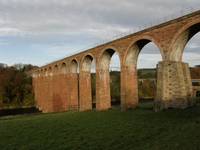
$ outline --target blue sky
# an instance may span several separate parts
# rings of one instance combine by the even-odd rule
[[[103,42],[111,40],[118,35],[132,33],[149,26],[152,24],[156,24],[182,15],[195,10],[199,10],[200,0],[170,0],[166,1],[156,0],[142,0],[138,1],[128,0],[119,1],[113,0],[36,0],[0,0],[0,62],[11,65],[17,63],[29,63],[40,66],[53,61],[87,49]],[[151,44],[146,46],[140,55],[139,60],[139,67],[155,67],[155,64],[161,59],[158,49]],[[200,64],[200,49],[200,42],[199,44],[200,36],[198,33],[187,46],[184,56],[184,60],[189,61],[191,65]],[[112,62],[113,66],[117,66],[118,62],[117,57],[114,57]]]

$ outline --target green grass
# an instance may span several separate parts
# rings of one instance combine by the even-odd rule
[[[200,149],[200,106],[184,110],[169,110],[156,113],[151,110],[151,105],[145,102],[145,105],[140,106],[138,109],[125,112],[121,112],[117,109],[103,112],[91,112],[75,113],[71,112],[50,114],[30,115],[0,118],[0,149],[2,150],[6,149],[27,150],[46,150],[53,149],[57,150],[62,149],[71,150],[89,150],[93,149],[102,150],[120,149],[143,150],[194,150]]]

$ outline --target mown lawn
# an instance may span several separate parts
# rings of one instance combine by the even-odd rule
[[[119,149],[142,150],[194,150],[200,149],[200,106],[198,106],[184,110],[171,110],[155,113],[147,106],[135,110],[131,110],[126,112],[121,112],[116,109],[103,112],[91,112],[75,113],[71,112],[51,114],[46,114],[23,116],[8,117],[0,118],[0,150],[8,149],[13,150],[48,150],[53,149],[57,150],[61,149],[72,150],[94,150],[92,149],[103,150]]]

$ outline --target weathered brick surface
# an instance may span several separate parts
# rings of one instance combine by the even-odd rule
[[[99,110],[105,110],[111,108],[111,103],[110,86],[110,80],[109,71],[107,70],[97,70],[96,73],[96,109]]]
[[[108,67],[110,62],[110,58],[115,51],[119,54],[121,68],[121,103],[122,109],[135,108],[138,103],[137,74],[136,70],[138,54],[145,45],[152,41],[160,50],[163,60],[163,62],[159,64],[157,86],[157,104],[164,107],[168,108],[168,106],[180,107],[189,105],[190,101],[186,95],[191,95],[191,84],[190,86],[191,79],[188,74],[189,70],[187,65],[183,63],[181,59],[185,46],[192,36],[199,32],[200,28],[200,10],[191,14],[182,17],[136,33],[93,48],[75,55],[63,59],[37,69],[34,73],[34,89],[35,97],[38,108],[45,112],[51,112],[64,111],[81,108],[81,110],[91,110],[91,86],[89,76],[89,74],[82,73],[79,78],[79,72],[88,71],[90,60],[95,60],[96,68],[96,106],[97,110],[105,110],[111,107],[109,71]],[[64,76],[62,69],[63,64],[66,64],[66,71]],[[171,68],[166,66],[164,62],[170,62]],[[52,68],[52,75],[48,74],[46,76],[46,71],[48,72]],[[85,61],[82,61],[87,55],[91,57]],[[172,75],[172,79],[168,77]],[[80,68],[78,72],[76,70]]]
[[[59,80],[61,81],[59,87],[60,85],[60,90],[59,94],[61,95],[61,98],[63,106],[62,107],[63,111],[67,111],[69,107],[69,99],[68,95],[70,95],[67,93],[71,91],[69,91],[68,82],[67,75],[65,74],[61,74]]]
[[[137,107],[138,103],[138,91],[137,74],[137,70],[134,66],[133,68],[123,67],[121,71],[121,105],[123,110],[124,110]]]
[[[157,67],[158,72],[157,83],[157,94],[155,102],[156,107],[155,109],[177,108],[186,108],[189,104],[192,97],[192,84],[188,64],[180,62],[168,61],[163,61],[158,64],[158,69]]]
[[[61,97],[62,97],[61,92],[62,94],[61,89],[61,83],[62,79],[61,81],[60,78],[62,76],[58,75],[54,75],[56,76],[53,76],[53,85],[52,83],[53,87],[53,93],[52,91],[53,95],[53,111],[57,112],[62,111],[63,111],[63,107],[64,107],[63,101]]]
[[[81,72],[79,78],[79,88],[80,98],[80,102],[79,107],[80,105],[80,111],[85,111],[92,110],[92,95],[91,88],[92,90],[91,83],[91,76],[90,72]]]
[[[79,89],[79,83],[78,79],[79,77],[77,73],[73,73],[69,74],[69,108],[67,109],[72,110],[78,110],[79,106],[79,91],[78,93]]]

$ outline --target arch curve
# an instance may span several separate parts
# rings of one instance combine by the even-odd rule
[[[112,57],[114,53],[117,53],[119,57],[120,63],[120,67],[121,65],[121,56],[119,52],[119,50],[118,52],[115,48],[109,47],[111,48],[107,48],[103,50],[100,56],[99,61],[99,68],[103,70],[108,70],[109,68],[110,62]]]
[[[61,72],[62,74],[66,74],[67,72],[67,66],[65,62],[63,62],[61,66]]]
[[[53,71],[51,66],[49,67],[48,68],[48,73],[51,77],[53,75]]]
[[[200,20],[199,20],[195,22],[189,23],[180,29],[174,37],[171,43],[172,43],[169,49],[170,51],[169,58],[167,59],[174,61],[182,61],[183,52],[185,48],[185,47],[192,37],[200,31]]]
[[[78,61],[75,59],[73,59],[71,60],[69,66],[70,64],[69,70],[70,68],[70,73],[78,73],[78,66],[79,68]]]
[[[44,70],[44,75],[45,77],[48,76],[48,69],[46,67]]]
[[[149,36],[143,36],[145,37],[141,37],[135,40],[128,45],[130,46],[126,49],[125,54],[123,58],[123,65],[125,65],[127,67],[131,67],[136,66],[139,54],[143,48],[144,47],[148,44],[152,42],[152,43],[157,46],[158,48],[163,59],[164,59],[164,55],[161,47],[156,40],[153,40],[155,39]]]
[[[94,58],[91,54],[87,54],[82,58],[81,63],[81,71],[90,72],[92,67],[92,62],[94,59]]]
[[[57,64],[55,65],[54,66],[53,70],[56,74],[58,70],[59,69]]]

